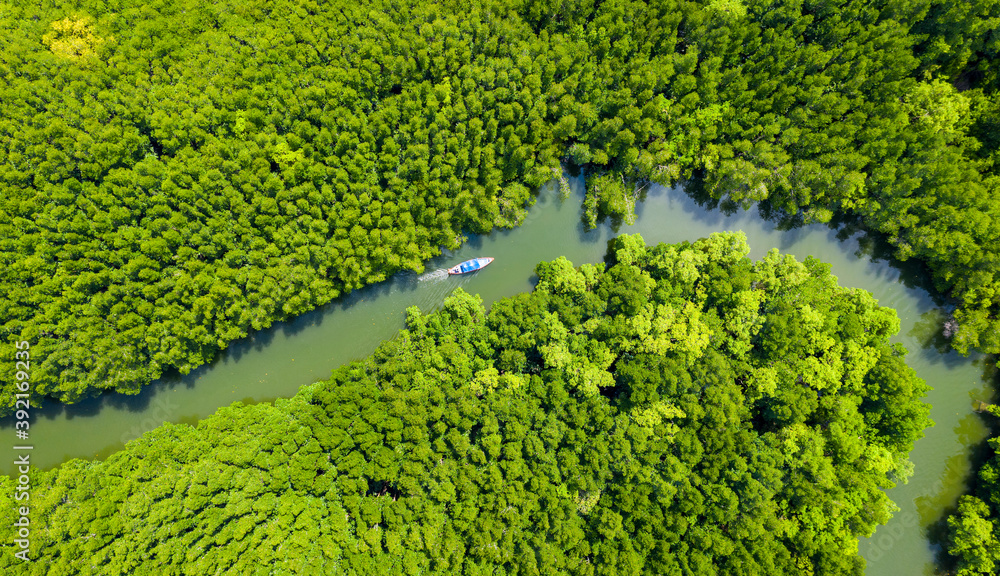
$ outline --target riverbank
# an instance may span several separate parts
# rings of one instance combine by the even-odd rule
[[[159,381],[137,397],[110,396],[71,407],[43,407],[35,412],[38,418],[32,429],[36,450],[32,462],[47,469],[73,457],[104,457],[122,448],[124,442],[163,421],[194,423],[234,401],[262,402],[293,395],[300,386],[329,376],[331,370],[344,362],[366,356],[380,341],[392,337],[403,324],[405,307],[413,305],[432,310],[457,286],[482,296],[485,302],[531,289],[534,264],[563,255],[577,263],[599,261],[616,231],[606,224],[585,232],[580,222],[581,178],[571,180],[573,195],[563,202],[554,188],[545,188],[520,228],[471,239],[461,249],[431,261],[424,275],[400,274],[386,282],[359,291],[311,313],[239,341],[212,364],[183,377]],[[871,290],[881,305],[896,308],[901,320],[899,340],[911,351],[906,361],[933,388],[928,398],[936,426],[928,429],[911,454],[916,472],[908,484],[897,487],[888,494],[901,507],[889,523],[859,545],[869,564],[867,575],[920,574],[933,567],[933,555],[924,532],[960,494],[969,470],[968,449],[987,435],[981,420],[973,411],[973,400],[987,399],[991,388],[983,381],[980,356],[963,357],[954,352],[940,352],[933,337],[944,317],[935,299],[886,260],[873,260],[856,235],[839,239],[838,231],[818,224],[781,231],[754,211],[728,214],[702,208],[680,190],[653,187],[639,206],[635,225],[621,227],[617,232],[640,233],[649,243],[693,240],[721,230],[744,230],[755,260],[774,247],[803,259],[810,254],[830,264],[841,284]],[[476,275],[447,279],[433,271],[481,254],[496,257],[494,264]]]

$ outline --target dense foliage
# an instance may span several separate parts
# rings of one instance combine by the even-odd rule
[[[548,49],[520,20],[475,13],[461,16],[424,1],[367,6],[341,1],[334,6],[295,2],[254,3],[163,0],[125,3],[113,11],[103,1],[56,7],[49,3],[3,4],[1,27],[5,41],[0,49],[0,229],[1,353],[10,356],[11,337],[32,343],[34,394],[71,402],[103,388],[132,393],[170,367],[185,372],[207,361],[228,342],[406,268],[418,269],[443,246],[457,247],[462,230],[483,231],[520,222],[532,188],[560,173],[557,155],[544,122],[547,90],[570,71],[572,59],[545,55]],[[12,383],[4,373],[3,404],[13,405]]]
[[[974,68],[984,86],[996,86],[988,64],[997,51],[997,3],[733,1],[423,2],[316,3],[287,0],[269,3],[168,1],[106,3],[83,0],[73,3],[4,4],[0,53],[0,300],[0,354],[7,354],[13,337],[33,344],[35,394],[71,402],[104,389],[132,393],[167,369],[191,370],[236,338],[422,262],[470,232],[518,224],[535,185],[560,173],[560,159],[589,169],[586,217],[592,224],[601,213],[628,218],[646,183],[701,177],[712,195],[742,202],[765,201],[775,208],[822,221],[838,210],[853,213],[894,241],[901,257],[919,256],[933,268],[940,287],[960,298],[956,347],[1000,350],[997,316],[997,182],[983,161],[996,147],[997,100],[958,92],[943,78]]]
[[[692,179],[716,198],[747,204],[759,201],[780,212],[823,221],[835,214],[852,215],[893,242],[899,257],[926,261],[940,289],[956,298],[954,347],[1000,353],[1000,85],[1000,1],[727,0],[467,2],[460,0],[348,3],[281,0],[261,6],[243,2],[48,0],[0,5],[0,293],[0,355],[11,359],[13,339],[32,342],[33,394],[70,402],[102,390],[132,393],[166,370],[189,371],[234,339],[404,269],[417,269],[440,249],[461,243],[462,233],[518,224],[535,185],[560,173],[560,160],[589,170],[586,218],[592,225],[603,214],[628,219],[646,184]],[[967,535],[972,517],[1000,526],[1000,505],[983,495],[964,502],[952,524]],[[15,397],[9,371],[0,375],[0,413],[9,413]],[[965,537],[953,530],[954,552],[966,556]],[[987,468],[979,476],[987,487],[999,482]],[[995,528],[983,542],[1000,541]]]
[[[893,507],[884,492],[907,468],[905,457],[927,423],[926,387],[903,362],[904,350],[887,342],[899,319],[862,290],[839,288],[827,265],[811,258],[802,264],[775,251],[752,263],[743,235],[727,233],[689,244],[646,247],[638,236],[615,239],[604,264],[575,267],[563,258],[539,265],[535,291],[497,302],[487,316],[479,299],[457,290],[436,314],[408,310],[408,328],[364,360],[338,368],[330,380],[306,387],[293,399],[252,406],[234,404],[195,426],[166,424],[102,462],[73,461],[37,476],[31,492],[33,564],[22,564],[7,553],[0,560],[28,574],[387,574],[565,574],[626,576],[633,574],[862,574],[856,539],[887,520]],[[0,535],[11,542],[13,501],[0,500]],[[0,499],[11,500],[10,478],[0,478]]]
[[[574,160],[586,160],[606,174],[589,182],[588,209],[628,217],[644,181],[697,175],[711,197],[745,205],[764,201],[772,210],[810,220],[827,221],[835,214],[857,216],[867,228],[887,236],[901,259],[915,257],[928,264],[938,289],[957,298],[955,348],[1000,352],[1000,202],[1000,183],[994,167],[1000,106],[995,93],[960,92],[955,86],[981,77],[985,91],[996,87],[995,57],[1000,49],[1000,1],[925,2],[710,2],[704,7],[680,2],[667,10],[668,20],[658,22],[651,42],[644,26],[656,8],[633,4],[602,4],[590,24],[600,23],[629,66],[615,73],[614,54],[603,75],[633,102],[645,102],[639,90],[625,91],[645,70],[658,79],[649,94],[665,97],[660,131],[644,132],[632,127],[645,125],[637,114],[617,105],[607,108],[610,123],[636,134],[633,149],[618,153],[613,145],[603,147],[606,154],[570,155]],[[590,41],[592,63],[606,62],[596,37]],[[607,129],[600,125],[580,134],[589,142]]]
[[[960,576],[995,575],[1000,567],[1000,516],[997,512],[1000,508],[1000,459],[994,458],[979,471],[982,490],[986,495],[964,495],[960,497],[956,511],[947,518],[948,536],[947,551],[956,565],[955,575]],[[993,438],[989,442],[995,450],[1000,443],[1000,438]]]
[[[988,456],[982,466],[968,483],[972,486],[968,493],[960,497],[954,510],[946,519],[946,532],[945,549],[949,557],[947,561],[952,565],[956,576],[994,575],[1000,572],[1000,436],[995,436],[987,441]],[[987,406],[987,412],[994,417],[1000,417],[1000,404]],[[991,420],[995,426],[997,420]]]
[[[1000,3],[995,0],[977,0],[963,3],[933,2],[929,16],[919,28],[926,35],[918,52],[923,68],[964,89],[961,95],[967,99],[967,117],[963,122],[973,140],[962,151],[966,161],[976,167],[983,179],[983,187],[967,191],[965,195],[981,194],[994,214],[1000,207],[996,199],[1000,190],[1000,70],[997,64],[1000,53]],[[960,497],[955,510],[947,519],[944,547],[950,557],[948,569],[958,576],[994,575],[1000,571],[1000,435],[989,439],[984,465],[972,476],[970,494]],[[941,213],[951,224],[990,230],[993,236],[989,244],[979,247],[974,263],[974,277],[967,282],[980,289],[981,302],[996,301],[999,293],[989,280],[997,268],[997,223],[994,219],[984,220],[977,212],[967,213],[963,204],[956,212],[945,206]],[[980,329],[990,335],[977,343],[985,350],[996,353],[997,327],[994,320],[985,320],[982,313],[978,320]],[[994,431],[999,429],[1000,406],[990,406],[985,417]]]

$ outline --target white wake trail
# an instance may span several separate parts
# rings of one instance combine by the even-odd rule
[[[442,268],[424,274],[418,277],[418,281],[421,282],[433,280],[439,280],[447,277],[448,275],[447,269]]]

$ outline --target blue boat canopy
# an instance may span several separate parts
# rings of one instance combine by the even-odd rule
[[[449,274],[463,274],[476,271],[484,267],[492,262],[494,258],[488,257],[482,257],[468,260],[459,264],[448,270]]]

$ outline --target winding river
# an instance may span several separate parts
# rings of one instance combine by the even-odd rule
[[[363,357],[402,327],[405,307],[436,308],[456,286],[481,295],[486,303],[532,288],[533,269],[538,262],[564,255],[576,264],[602,260],[608,239],[619,233],[640,233],[648,243],[693,240],[721,230],[744,230],[756,260],[774,246],[801,259],[811,254],[829,263],[842,285],[871,290],[882,304],[896,309],[902,321],[898,339],[911,351],[907,361],[934,389],[929,396],[935,426],[927,430],[911,455],[916,471],[909,483],[889,491],[899,508],[891,522],[858,544],[868,563],[867,575],[934,574],[934,551],[926,537],[927,527],[937,521],[962,491],[970,469],[969,450],[985,438],[987,430],[972,408],[977,400],[990,400],[985,364],[979,356],[965,358],[947,351],[940,334],[944,315],[938,302],[913,279],[886,260],[873,258],[871,248],[858,237],[820,224],[783,230],[752,211],[726,215],[717,210],[704,209],[681,191],[655,186],[639,206],[636,224],[613,231],[609,224],[585,233],[580,222],[582,180],[574,179],[572,197],[562,202],[552,187],[545,189],[519,229],[471,238],[461,249],[430,261],[425,274],[402,273],[381,284],[363,289],[292,321],[278,324],[232,345],[211,364],[184,376],[164,377],[136,396],[109,395],[68,407],[49,405],[33,410],[32,463],[48,469],[72,458],[102,458],[123,448],[124,443],[165,421],[194,423],[233,401],[260,402],[293,395],[300,386],[328,377],[332,369],[345,362]],[[469,277],[447,277],[444,268],[480,254],[497,258],[491,266]],[[2,420],[0,435],[13,438],[11,418]],[[12,457],[3,459],[3,473],[12,473]]]

